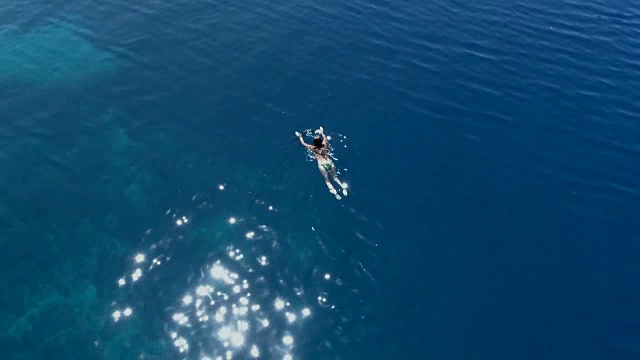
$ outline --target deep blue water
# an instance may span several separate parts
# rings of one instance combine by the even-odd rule
[[[640,5],[630,1],[430,2],[184,2],[68,2],[56,1],[5,2],[0,7],[0,279],[0,351],[3,359],[201,359],[218,357],[251,358],[254,344],[261,358],[326,359],[637,359],[640,355],[640,264],[640,183]],[[340,177],[349,184],[350,194],[337,201],[327,190],[316,167],[292,133],[322,125],[329,136]]]

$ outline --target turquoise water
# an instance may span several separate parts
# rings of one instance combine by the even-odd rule
[[[640,351],[637,333],[640,271],[635,255],[640,251],[639,199],[640,7],[632,3],[578,2],[323,2],[128,2],[85,3],[23,1],[0,5],[0,243],[4,249],[0,263],[0,351],[6,359],[363,359],[636,359]],[[329,193],[312,158],[294,138],[294,130],[310,133],[321,125],[329,136],[335,163],[350,192],[339,200]]]

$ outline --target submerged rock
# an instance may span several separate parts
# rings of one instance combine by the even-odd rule
[[[24,32],[14,27],[7,26],[0,28],[0,81],[11,81],[40,84],[65,83],[80,81],[110,74],[116,69],[116,57],[109,52],[100,50],[80,34],[87,33],[84,29],[63,23],[55,23],[36,28],[28,32]]]

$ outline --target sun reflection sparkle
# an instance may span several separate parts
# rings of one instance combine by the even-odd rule
[[[262,245],[263,240],[275,232],[265,225],[254,224],[238,232],[232,245],[218,250],[207,264],[201,264],[202,276],[190,277],[181,293],[174,301],[173,312],[168,314],[166,321],[167,335],[176,351],[184,356],[204,360],[242,358],[272,358],[293,359],[294,335],[311,315],[312,311],[303,300],[310,296],[297,289],[289,289],[287,294],[272,285],[280,276],[269,264],[278,262],[278,253],[270,249],[276,248]],[[162,259],[168,263],[172,257],[159,252],[153,245],[147,254],[140,252],[130,257],[131,283],[142,283],[143,271],[145,276],[155,279],[159,270],[154,268]],[[114,322],[121,323],[133,314],[132,307],[120,307],[109,315]],[[172,216],[171,224],[184,225],[191,221],[184,216]],[[311,299],[316,296],[320,305],[327,303],[326,293],[312,293]],[[242,227],[247,220],[243,217],[241,223],[234,217],[226,217],[229,224],[237,224]],[[137,267],[147,261],[147,256],[154,259],[148,268]],[[127,275],[117,280],[118,287],[125,287]],[[329,281],[332,275],[325,273],[322,278]],[[126,289],[135,288],[139,284],[130,284]],[[224,191],[224,186],[220,184],[219,189]],[[242,241],[243,238],[256,241]]]
[[[306,318],[306,317],[310,316],[311,312],[309,308],[306,308],[302,310],[302,316]]]
[[[193,299],[191,295],[185,295],[182,300],[184,306],[189,305],[191,304]]]
[[[289,346],[293,344],[293,337],[289,335],[285,335],[282,340],[283,344]]]
[[[260,356],[260,352],[258,347],[255,345],[254,344],[251,348],[250,353],[251,356],[255,358],[258,358]]]
[[[131,275],[132,281],[136,282],[142,275],[142,273],[141,269],[137,268]]]
[[[277,298],[274,304],[276,310],[282,310],[284,307],[285,306],[285,302],[281,299]]]

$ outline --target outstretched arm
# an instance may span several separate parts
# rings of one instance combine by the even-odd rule
[[[311,145],[305,143],[302,137],[301,133],[300,133],[296,131],[295,134],[298,138],[301,144],[307,148],[311,149]]]
[[[321,126],[320,125],[319,129],[321,136],[322,134],[323,141],[323,145],[326,146],[327,144],[327,137],[324,133],[323,127]]]

